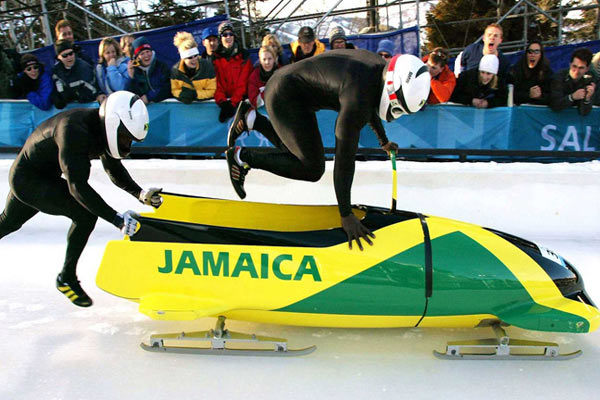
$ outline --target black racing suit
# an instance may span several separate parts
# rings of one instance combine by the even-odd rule
[[[113,183],[138,198],[141,189],[132,179],[119,160],[113,159],[105,153],[106,143],[104,129],[99,117],[97,107],[88,109],[73,109],[58,114],[39,125],[29,137],[12,165],[9,177],[10,189],[7,199],[5,209],[0,216],[0,238],[17,230],[39,211],[53,215],[62,215],[72,219],[72,224],[68,232],[66,256],[61,276],[66,279],[75,277],[77,262],[99,217],[118,226],[122,221],[117,214],[88,183],[91,165],[90,160],[94,158],[100,158],[104,168]]]
[[[334,183],[341,217],[351,215],[351,189],[355,168],[355,157],[358,147],[360,132],[366,123],[370,124],[382,146],[388,142],[378,111],[383,85],[383,73],[386,63],[380,56],[365,50],[352,50],[340,49],[303,60],[276,71],[267,83],[265,90],[265,104],[270,120],[258,114],[253,129],[260,132],[279,149],[267,153],[244,149],[240,156],[250,167],[266,170],[287,178],[317,182],[325,171],[324,150],[315,112],[322,109],[339,111],[335,128],[336,146],[335,150]]]

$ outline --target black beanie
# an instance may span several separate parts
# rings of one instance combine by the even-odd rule
[[[64,39],[61,39],[54,43],[55,52],[57,56],[63,52],[64,51],[69,49],[73,49],[74,44],[72,41]]]
[[[40,64],[38,59],[35,55],[28,53],[29,54],[24,54],[20,59],[20,63],[21,69],[22,71],[26,69],[28,66],[33,65],[38,65]]]

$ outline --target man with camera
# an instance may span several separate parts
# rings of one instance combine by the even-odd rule
[[[579,48],[573,52],[570,63],[569,68],[560,71],[554,75],[551,86],[551,97],[550,106],[555,112],[572,106],[576,106],[580,115],[585,116],[591,112],[593,103],[596,95],[595,90],[598,84],[597,79],[590,70],[590,66],[592,58],[592,52],[586,48]]]

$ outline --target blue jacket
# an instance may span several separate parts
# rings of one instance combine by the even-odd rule
[[[17,77],[15,84],[15,90],[18,98],[26,98],[33,105],[42,110],[49,110],[52,106],[52,98],[51,98],[53,87],[52,78],[50,72],[46,70],[42,64],[40,67],[41,68],[39,77],[35,80],[30,79],[24,72],[20,72]]]
[[[170,68],[163,62],[157,59],[154,53],[149,68],[144,68],[138,65],[134,70],[134,77],[129,82],[127,90],[131,91],[139,96],[146,95],[149,102],[159,102],[171,96],[170,85]]]
[[[480,60],[483,56],[483,48],[484,44],[483,41],[478,41],[480,42],[470,44],[463,50],[461,58],[461,65],[463,68],[463,72],[472,69],[478,69]],[[499,68],[498,75],[501,75],[505,77],[509,74],[510,62],[506,56],[501,52],[503,51],[498,50]]]
[[[113,92],[126,89],[130,79],[127,68],[129,57],[124,56],[117,59],[117,65],[113,66],[108,66],[104,63],[96,65],[95,72],[97,81],[101,92],[108,95]]]
[[[92,67],[86,62],[77,58],[72,68],[67,70],[60,61],[55,64],[52,77],[54,85],[53,100],[55,107],[60,109],[65,107],[69,103],[77,102],[84,103],[95,101],[99,93],[96,78]]]

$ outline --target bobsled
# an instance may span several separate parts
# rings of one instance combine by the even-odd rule
[[[370,328],[414,327],[493,327],[497,338],[473,342],[450,342],[445,353],[433,352],[441,358],[571,357],[581,353],[559,354],[557,344],[517,340],[508,337],[503,327],[510,325],[529,330],[574,333],[587,333],[599,328],[600,313],[585,291],[582,278],[568,261],[550,250],[513,235],[467,223],[410,212],[367,206],[353,206],[353,212],[376,236],[371,247],[349,249],[346,235],[341,227],[338,206],[288,205],[238,201],[164,193],[161,208],[139,216],[140,228],[133,236],[108,243],[96,279],[98,287],[111,294],[139,303],[139,311],[156,320],[192,320],[207,317],[218,317],[216,329],[205,332],[153,335],[149,344],[141,344],[146,350],[246,354],[293,354],[284,339],[259,337],[230,332],[223,327],[225,319],[317,327]],[[296,351],[303,354],[314,350],[314,346]],[[265,342],[275,350],[260,348]]]

